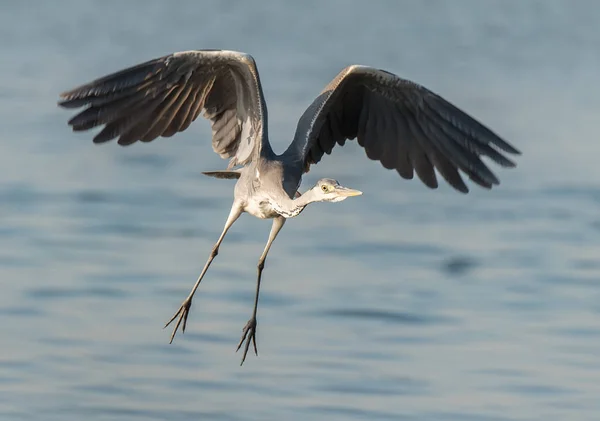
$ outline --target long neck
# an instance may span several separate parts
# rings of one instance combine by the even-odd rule
[[[299,197],[294,199],[287,198],[276,204],[272,204],[272,205],[278,213],[286,218],[294,217],[301,213],[308,204],[315,202],[319,200],[314,193],[313,189],[311,189]]]

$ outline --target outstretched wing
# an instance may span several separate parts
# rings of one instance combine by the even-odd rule
[[[60,106],[67,108],[88,107],[68,121],[74,131],[88,130],[101,125],[105,126],[93,139],[95,143],[102,143],[118,137],[118,144],[129,145],[137,141],[149,142],[160,136],[169,137],[188,128],[201,112],[211,121],[213,150],[223,158],[231,158],[230,167],[245,164],[261,151],[262,142],[268,142],[264,133],[267,122],[267,112],[257,68],[254,59],[249,55],[233,51],[211,50],[178,52],[122,70],[61,94]]]
[[[387,169],[395,169],[404,179],[412,179],[415,171],[425,185],[435,189],[438,185],[434,168],[457,190],[467,194],[468,189],[457,170],[461,170],[474,182],[487,188],[499,183],[498,179],[482,161],[480,156],[487,156],[503,167],[515,167],[514,163],[499,152],[516,154],[520,152],[483,125],[441,97],[424,87],[385,71],[363,66],[353,65],[344,69],[331,81],[300,118],[293,141],[285,153],[296,161],[300,160],[304,166],[304,171],[308,171],[311,164],[319,163],[324,153],[330,154],[336,143],[343,146],[347,139],[357,139],[370,159],[377,160]]]

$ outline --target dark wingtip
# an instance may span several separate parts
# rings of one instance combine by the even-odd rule
[[[93,143],[96,144],[102,144],[108,142],[113,139],[106,139],[94,137],[92,140]]]
[[[429,189],[435,190],[438,189],[439,185],[435,176],[431,179],[422,178],[417,174],[422,183],[426,185]]]
[[[516,148],[505,141],[504,142],[502,145],[496,145],[498,146],[503,150],[508,153],[510,153],[514,155],[522,155],[521,151],[517,149]]]
[[[469,189],[464,183],[461,185],[452,185],[453,188],[457,191],[463,194],[467,194],[469,193]]]
[[[69,109],[76,108],[78,108],[84,105],[89,101],[86,100],[74,98],[76,99],[74,99],[68,96],[62,96],[62,94],[61,93],[61,98],[57,103],[58,106]]]
[[[114,131],[112,127],[105,126],[103,130],[98,133],[93,139],[93,143],[98,144],[100,144],[105,143],[114,139],[119,135]]]

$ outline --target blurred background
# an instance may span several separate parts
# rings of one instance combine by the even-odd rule
[[[0,129],[0,419],[5,420],[336,420],[597,420],[600,415],[600,214],[600,178],[597,118],[600,111],[600,3],[589,0],[321,1],[132,1],[54,0],[52,2],[1,2]],[[256,265],[271,224],[245,215],[233,226],[194,301],[186,333],[168,345],[170,330],[162,329],[190,289],[222,227],[231,204],[234,183],[203,177],[200,172],[227,166],[211,149],[209,124],[201,119],[176,137],[122,149],[115,143],[93,146],[91,133],[72,133],[65,122],[74,114],[56,107],[59,92],[128,66],[175,51],[204,48],[232,49],[251,53],[258,63],[269,108],[271,142],[277,152],[285,149],[305,108],[342,67],[354,63],[373,65],[426,85],[488,125],[523,151],[516,170],[494,170],[503,184],[490,192],[473,186],[470,195],[457,194],[444,184],[434,191],[379,167],[354,142],[327,157],[306,176],[303,191],[320,177],[331,177],[366,193],[341,204],[315,204],[286,225],[269,256],[261,295],[258,332],[259,357],[250,354],[243,368],[235,348],[252,308]]]

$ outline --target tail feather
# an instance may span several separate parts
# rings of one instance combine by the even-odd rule
[[[241,174],[239,171],[229,170],[225,170],[221,171],[216,171],[202,172],[202,174],[212,177],[222,179],[239,179]]]

